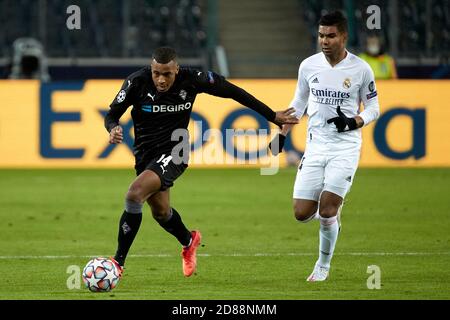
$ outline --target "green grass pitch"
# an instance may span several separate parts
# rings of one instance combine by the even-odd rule
[[[148,206],[145,207],[143,222],[130,252],[124,276],[116,289],[108,293],[90,293],[82,284],[78,289],[76,273],[66,273],[70,266],[83,268],[90,256],[113,255],[116,247],[118,221],[123,209],[124,194],[133,178],[133,170],[0,170],[0,263],[3,279],[0,289],[0,299],[250,299],[254,300],[277,299],[289,300],[308,299],[450,299],[450,169],[359,169],[343,210],[342,231],[338,240],[329,280],[322,283],[309,283],[305,281],[316,261],[318,249],[318,221],[302,224],[294,220],[291,207],[292,189],[296,168],[288,168],[273,176],[261,176],[258,169],[188,169],[171,190],[171,204],[179,211],[188,228],[202,230],[204,246],[198,249],[198,273],[190,278],[182,277],[180,247],[176,239],[162,230],[152,218]],[[381,273],[381,289],[368,289],[367,282],[371,274],[366,271],[370,265],[379,266]],[[70,283],[75,287],[69,290],[67,282],[72,275]]]

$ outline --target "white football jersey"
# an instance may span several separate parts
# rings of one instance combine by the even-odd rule
[[[348,51],[346,57],[332,68],[322,51],[302,61],[299,70],[298,81],[295,94],[290,106],[295,108],[297,117],[301,118],[306,109],[309,116],[307,142],[317,142],[336,148],[336,143],[345,142],[360,146],[361,142],[361,129],[338,133],[334,123],[328,124],[327,120],[338,116],[336,107],[340,106],[342,112],[348,117],[361,116],[365,125],[377,119],[379,115],[379,105],[373,71],[365,61]],[[364,110],[360,112],[360,102],[364,104]]]

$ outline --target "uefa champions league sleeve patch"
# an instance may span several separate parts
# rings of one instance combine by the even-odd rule
[[[367,99],[368,100],[373,98],[377,96],[377,91],[375,91],[371,93],[366,95]]]
[[[126,93],[125,90],[122,90],[118,93],[117,98],[117,102],[120,103],[124,101],[126,97]]]
[[[377,91],[375,90],[375,86],[374,81],[371,81],[368,86],[368,88],[370,92],[370,93],[366,95],[367,99],[368,100],[377,96]]]
[[[210,70],[209,72],[208,70],[207,75],[209,83],[214,84],[215,81],[214,80],[213,74]]]

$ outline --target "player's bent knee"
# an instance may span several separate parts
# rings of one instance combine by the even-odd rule
[[[338,207],[334,206],[323,206],[325,207],[321,207],[319,211],[319,215],[324,218],[330,218],[336,216],[338,212],[339,206]]]
[[[129,188],[129,189],[126,195],[126,199],[132,201],[140,203],[144,203],[149,194],[148,190],[147,190],[139,183],[133,183]]]
[[[130,187],[126,195],[126,200],[128,201],[132,201],[138,203],[143,203],[145,199],[142,191],[141,188],[137,187]]]
[[[128,213],[141,214],[143,205],[142,203],[127,199],[125,201],[125,209]]]
[[[294,215],[297,221],[305,223],[310,221],[312,216],[316,213],[315,212],[311,213],[306,213],[303,211],[299,212],[294,212]]]
[[[294,201],[293,209],[294,211],[294,216],[299,222],[303,222],[305,223],[311,220],[311,217],[314,216],[317,210],[317,205],[306,205],[306,206],[301,204],[296,201]]]
[[[303,222],[305,223],[309,221],[310,221],[311,216],[312,216],[315,214],[316,210],[306,210],[303,208],[299,208],[294,206],[294,215],[297,221],[298,220],[299,222]]]

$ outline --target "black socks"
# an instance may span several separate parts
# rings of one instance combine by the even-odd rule
[[[184,246],[189,246],[191,239],[191,233],[185,226],[182,221],[180,216],[177,211],[173,208],[171,208],[172,214],[167,221],[161,221],[157,220],[161,227],[171,234],[175,236],[180,243]]]
[[[142,219],[142,213],[131,213],[124,211],[119,223],[118,242],[118,248],[114,258],[123,267],[127,255],[130,248],[139,229]],[[189,246],[191,239],[191,232],[185,227],[179,214],[174,208],[171,208],[172,213],[167,221],[163,221],[157,220],[161,227],[171,234],[176,237],[179,242],[184,246]]]
[[[123,266],[127,255],[129,250],[138,231],[142,220],[142,213],[129,213],[125,210],[120,220],[119,226],[118,241],[118,248],[116,254],[114,258],[121,266]]]

